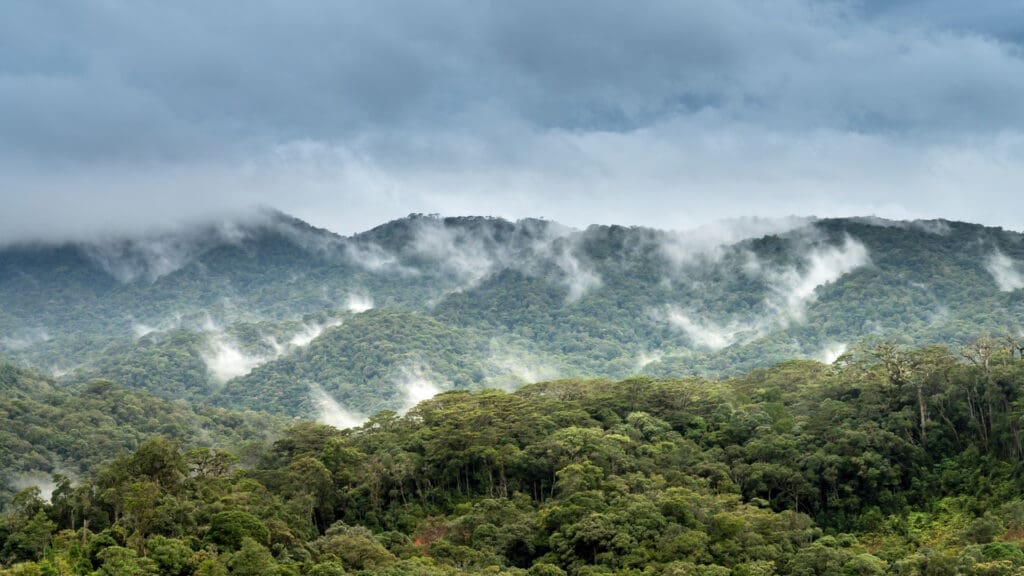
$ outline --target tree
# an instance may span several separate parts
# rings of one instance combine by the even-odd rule
[[[50,544],[56,524],[51,521],[43,509],[39,509],[32,518],[19,529],[9,536],[5,547],[6,553],[17,559],[26,560],[39,560]]]
[[[249,537],[243,537],[239,551],[232,555],[228,565],[232,575],[243,576],[273,576],[279,573],[278,565],[268,550],[257,541]]]
[[[260,519],[246,512],[238,510],[231,510],[216,514],[211,519],[207,539],[216,544],[231,550],[237,549],[241,546],[244,539],[248,538],[259,544],[269,544],[270,538],[269,531]]]

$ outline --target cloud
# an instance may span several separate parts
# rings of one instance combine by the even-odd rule
[[[370,310],[374,308],[374,299],[368,295],[356,293],[350,293],[347,298],[345,307],[349,311],[355,313],[361,313]]]
[[[0,350],[4,349],[17,352],[30,348],[35,345],[49,341],[50,337],[49,333],[43,328],[31,328],[27,329],[16,330],[11,334],[0,337]]]
[[[825,346],[813,357],[824,364],[832,364],[849,349],[847,343],[837,342],[832,342],[825,345]]]
[[[831,284],[846,274],[870,262],[867,248],[860,242],[846,235],[842,245],[838,246],[827,245],[813,248],[803,257],[804,266],[767,271],[766,276],[774,293],[768,304],[779,311],[783,316],[783,320],[791,319],[798,322],[802,321],[806,305],[816,299],[816,291],[819,287]]]
[[[460,290],[475,286],[489,276],[502,270],[511,269],[530,275],[544,274],[553,269],[558,274],[557,280],[567,288],[566,301],[574,302],[602,283],[601,278],[581,256],[581,233],[574,229],[551,222],[533,219],[524,219],[513,222],[484,217],[452,218],[416,214],[409,217],[401,225],[408,228],[393,232],[392,245],[385,248],[361,236],[350,242],[349,259],[371,271],[387,270],[410,274],[440,275],[450,282],[447,290]]]
[[[548,217],[578,227],[597,222],[689,228],[726,216],[849,215],[877,214],[889,218],[959,218],[1024,228],[1021,211],[1004,209],[1024,183],[1024,70],[1016,2],[998,0],[968,10],[954,2],[681,1],[655,0],[642,10],[609,1],[519,2],[514,5],[447,0],[429,9],[386,0],[369,4],[318,1],[300,6],[257,0],[242,10],[214,4],[50,4],[13,0],[0,27],[5,46],[0,63],[0,185],[4,193],[0,241],[154,227],[172,220],[204,217],[265,203],[346,234],[410,212]]]
[[[322,334],[326,329],[341,325],[344,321],[340,319],[333,319],[323,323],[314,323],[304,324],[301,330],[294,334],[288,342],[292,347],[302,347],[307,345]],[[279,354],[284,352],[283,348]]]
[[[257,354],[246,350],[246,347],[230,336],[207,315],[201,328],[206,337],[206,346],[200,354],[210,373],[216,382],[221,384],[234,378],[248,374],[257,367],[281,357],[299,348],[307,346],[327,329],[341,325],[345,321],[341,318],[334,318],[321,322],[304,322],[283,345],[275,336],[261,335],[258,347],[262,349]]]
[[[170,317],[162,320],[155,325],[137,321],[133,322],[131,328],[133,335],[137,338],[141,338],[154,333],[160,333],[175,329],[181,326],[183,318],[182,313],[178,312]],[[202,322],[200,325],[202,329],[207,330],[216,328],[208,313],[204,313]]]
[[[152,333],[160,331],[155,327],[142,323],[133,323],[132,327],[132,331],[137,338],[141,338]]]
[[[510,391],[521,385],[526,384],[553,380],[561,376],[562,372],[548,363],[542,356],[524,351],[509,343],[494,338],[490,343],[490,355],[486,361],[498,374],[488,379],[487,384]]]
[[[555,227],[547,227],[543,235],[534,242],[532,248],[539,256],[552,259],[562,275],[560,281],[568,290],[566,297],[566,302],[571,303],[576,302],[588,292],[601,286],[602,280],[599,274],[588,265],[580,260],[576,254],[579,250],[579,235],[570,235],[570,230]],[[529,271],[532,261],[519,262],[519,267]]]
[[[428,377],[426,368],[420,365],[410,365],[402,368],[396,377],[395,382],[399,390],[402,403],[398,411],[399,414],[404,414],[421,402],[432,398],[443,391],[442,387],[435,383]]]
[[[219,383],[223,383],[234,378],[247,374],[260,365],[272,359],[266,356],[249,354],[242,350],[240,346],[230,340],[221,333],[208,334],[206,349],[201,352],[201,356],[213,378]]]
[[[229,215],[208,215],[197,221],[185,222],[164,221],[154,227],[130,225],[126,228],[92,232],[83,236],[77,236],[72,232],[65,236],[59,233],[50,240],[80,240],[85,256],[123,284],[139,280],[151,282],[185,267],[205,250],[217,245],[237,245],[256,235],[269,230],[276,232],[312,252],[325,252],[332,242],[340,242],[340,238],[327,234],[314,234],[285,218],[276,211],[259,207],[240,207]]]
[[[16,490],[20,490],[31,487],[37,487],[40,491],[40,496],[44,501],[49,502],[53,493],[57,486],[53,479],[53,473],[38,470],[18,473],[9,480],[9,484]]]
[[[405,267],[400,264],[396,255],[373,243],[367,243],[347,242],[344,249],[349,261],[367,270],[376,272],[383,271],[393,271],[408,274],[415,274],[414,270]]]
[[[638,373],[651,364],[659,362],[664,358],[664,352],[658,350],[651,352],[641,351],[638,355],[634,367],[634,371]]]
[[[807,247],[805,242],[816,234],[813,228],[796,237],[796,249],[804,251],[799,257],[799,264],[778,267],[761,261],[753,253],[748,253],[749,262],[742,267],[745,274],[764,279],[769,289],[762,303],[764,310],[745,318],[713,319],[705,312],[669,304],[651,311],[651,317],[656,321],[666,323],[683,333],[697,347],[716,351],[738,343],[751,341],[775,329],[805,322],[806,307],[816,299],[818,288],[831,284],[846,274],[870,262],[867,247],[847,234],[840,245],[819,244]]]
[[[748,239],[784,233],[810,225],[813,220],[806,217],[789,216],[773,218],[754,217],[721,219],[689,230],[669,231],[660,238],[658,244],[659,250],[674,266],[678,267],[693,263],[700,259],[719,261],[726,251],[738,242]]]
[[[206,338],[205,347],[200,350],[200,356],[204,362],[210,375],[216,384],[222,384],[234,378],[246,375],[259,366],[278,357],[284,352],[284,348],[274,338],[264,338],[264,344],[269,348],[269,352],[261,353],[250,353],[235,339],[231,336],[207,314],[202,323],[201,329]]]
[[[989,272],[1001,291],[1008,292],[1024,288],[1024,268],[1016,261],[1007,256],[997,248],[989,256],[985,265],[987,271]]]
[[[861,216],[852,218],[855,221],[875,226],[889,228],[895,228],[914,229],[941,236],[949,234],[952,230],[948,222],[940,219],[926,220],[895,220],[873,216]]]
[[[362,425],[367,420],[366,416],[349,410],[342,406],[318,384],[310,384],[311,397],[319,410],[317,421],[340,429],[354,428]]]
[[[408,248],[418,256],[430,259],[432,263],[464,285],[474,285],[502,264],[508,258],[506,246],[497,244],[490,233],[490,228],[468,230],[460,227],[449,227],[441,220],[434,218],[421,218],[413,221],[413,235]]]
[[[666,306],[662,314],[656,314],[655,318],[663,318],[672,326],[683,332],[695,346],[715,351],[725,348],[743,339],[752,338],[761,332],[761,324],[756,321],[745,323],[733,320],[723,325],[702,317],[693,311],[686,311],[670,305]]]

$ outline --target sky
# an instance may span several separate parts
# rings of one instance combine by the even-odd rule
[[[876,215],[892,218],[949,218],[1024,230],[1024,0],[951,1],[647,0],[638,3],[585,0],[288,1],[6,0],[0,8],[0,241],[128,232],[270,206],[341,233],[352,233],[413,212],[547,218],[579,227],[594,223],[639,224],[671,229],[689,229],[717,219],[745,217]]]

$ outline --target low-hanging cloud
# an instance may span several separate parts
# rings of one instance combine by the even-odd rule
[[[82,243],[86,255],[120,282],[129,283],[138,280],[152,281],[178,270],[188,264],[203,249],[219,243],[238,244],[251,233],[247,227],[258,223],[270,215],[266,212],[244,208],[230,218],[194,225],[176,225],[156,231],[152,230],[129,236],[122,234],[98,234]]]
[[[420,218],[413,222],[414,231],[410,246],[411,251],[418,256],[425,257],[456,278],[459,283],[466,285],[474,285],[504,262],[509,260],[506,246],[497,244],[487,228],[472,230],[446,226],[443,221],[436,218]]]
[[[840,357],[848,351],[848,344],[841,342],[829,342],[820,349],[814,356],[815,359],[825,364],[832,364]]]
[[[348,294],[345,306],[348,311],[358,314],[370,310],[374,308],[374,301],[372,297],[366,294],[353,292],[353,293]]]
[[[803,257],[804,263],[803,267],[790,267],[780,270],[771,270],[765,274],[775,295],[769,299],[769,305],[779,311],[783,317],[799,322],[803,320],[806,305],[816,299],[816,291],[819,287],[831,284],[846,274],[870,262],[868,250],[862,243],[846,235],[842,244],[838,246],[825,245],[813,248]]]
[[[341,429],[354,428],[362,425],[368,418],[364,415],[345,408],[320,386],[316,384],[309,384],[311,397],[318,409],[317,421]]]
[[[738,343],[751,341],[774,329],[804,322],[806,307],[816,299],[818,289],[828,285],[854,270],[870,263],[869,251],[861,242],[847,235],[840,245],[820,244],[809,247],[802,246],[802,241],[797,239],[797,249],[803,249],[799,264],[781,267],[763,263],[752,253],[747,254],[751,260],[743,268],[745,274],[760,277],[767,283],[768,291],[763,302],[764,312],[744,318],[714,319],[706,312],[669,304],[651,311],[651,317],[657,322],[664,322],[686,335],[692,344],[699,348],[716,351]]]
[[[870,225],[889,228],[894,228],[915,229],[939,236],[943,236],[948,234],[953,230],[947,221],[939,219],[925,220],[920,219],[910,220],[896,220],[870,215],[853,217],[852,220]]]
[[[7,350],[15,352],[25,350],[39,344],[49,341],[51,337],[45,328],[37,327],[17,330],[12,333],[0,337],[0,350]]]
[[[806,217],[788,216],[773,218],[755,217],[722,219],[688,230],[674,230],[664,233],[657,241],[659,251],[674,267],[681,267],[702,259],[716,262],[737,243],[743,240],[788,232],[811,225],[813,219]]]
[[[665,355],[663,351],[657,350],[650,352],[642,351],[637,354],[636,360],[634,366],[634,371],[639,372],[643,370],[648,366],[662,361]]]
[[[302,347],[306,346],[323,333],[327,329],[341,325],[344,321],[339,318],[335,318],[326,322],[320,323],[305,323],[302,328],[291,337],[288,342],[292,347]],[[283,348],[279,353],[280,354],[284,352]]]
[[[15,473],[9,480],[11,487],[17,490],[21,490],[26,488],[35,487],[39,489],[41,498],[46,502],[50,502],[53,494],[57,487],[54,477],[54,473],[38,470]]]
[[[572,234],[572,230],[551,226],[545,229],[545,233],[535,240],[531,247],[534,253],[544,258],[551,259],[560,272],[560,282],[567,288],[566,303],[572,303],[578,301],[590,291],[600,287],[603,282],[599,274],[590,266],[579,258],[577,254],[581,252],[578,234]],[[520,267],[529,271],[531,261],[520,263]]]
[[[510,391],[520,385],[545,381],[553,380],[562,376],[562,371],[537,354],[532,354],[500,340],[495,339],[490,342],[491,353],[487,360],[487,364],[496,372],[495,377],[490,379],[488,383]]]
[[[422,365],[416,364],[404,366],[400,369],[394,380],[400,394],[400,405],[398,413],[403,415],[423,401],[428,400],[441,393],[444,389],[433,381],[429,375],[427,369]]]
[[[327,329],[341,325],[345,321],[341,318],[334,318],[321,322],[304,322],[284,344],[273,336],[263,336],[260,345],[261,350],[257,352],[249,351],[207,316],[202,328],[206,341],[205,347],[200,351],[200,355],[215,383],[222,384],[234,378],[248,374],[257,367],[279,358],[299,348],[307,346]]]
[[[344,251],[348,261],[369,271],[376,272],[396,272],[404,274],[417,274],[415,270],[404,266],[400,263],[397,255],[390,252],[375,243],[365,243],[349,242],[345,244]]]
[[[260,365],[272,359],[267,356],[247,353],[236,343],[221,333],[208,335],[207,347],[200,354],[211,375],[218,383],[222,384],[234,378],[247,374]]]
[[[725,324],[720,324],[712,320],[701,317],[697,312],[684,310],[671,305],[665,307],[663,311],[654,314],[656,319],[662,318],[670,325],[684,333],[697,347],[715,351],[725,348],[743,339],[748,339],[760,333],[762,325],[760,321],[752,321],[748,323],[732,320]]]
[[[571,304],[602,284],[600,276],[581,255],[579,231],[556,223],[532,219],[523,219],[513,223],[490,218],[448,219],[435,216],[414,215],[404,222],[409,228],[399,245],[389,250],[375,243],[363,241],[350,243],[356,247],[348,251],[349,260],[371,271],[392,271],[409,274],[440,274],[449,280],[449,290],[472,288],[497,271],[509,269],[532,275],[544,272],[546,263],[557,273],[557,281],[567,289],[566,301]]]
[[[997,248],[988,257],[985,264],[986,269],[992,277],[1001,291],[1008,292],[1024,288],[1024,265],[1023,265],[1006,255]]]

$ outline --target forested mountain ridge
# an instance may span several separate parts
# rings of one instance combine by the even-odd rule
[[[54,374],[65,387],[103,378],[163,396],[307,416],[319,414],[325,397],[358,414],[404,407],[418,397],[410,382],[425,392],[454,388],[514,387],[528,382],[570,376],[624,377],[630,375],[726,375],[798,356],[829,361],[863,338],[891,339],[906,344],[959,344],[981,335],[1015,333],[1024,323],[1024,241],[1019,233],[948,221],[898,222],[871,218],[758,220],[737,221],[690,232],[669,232],[638,227],[594,226],[578,231],[548,221],[413,215],[349,237],[339,236],[274,211],[245,219],[148,236],[49,244],[22,244],[0,248],[0,350],[15,361]]]

